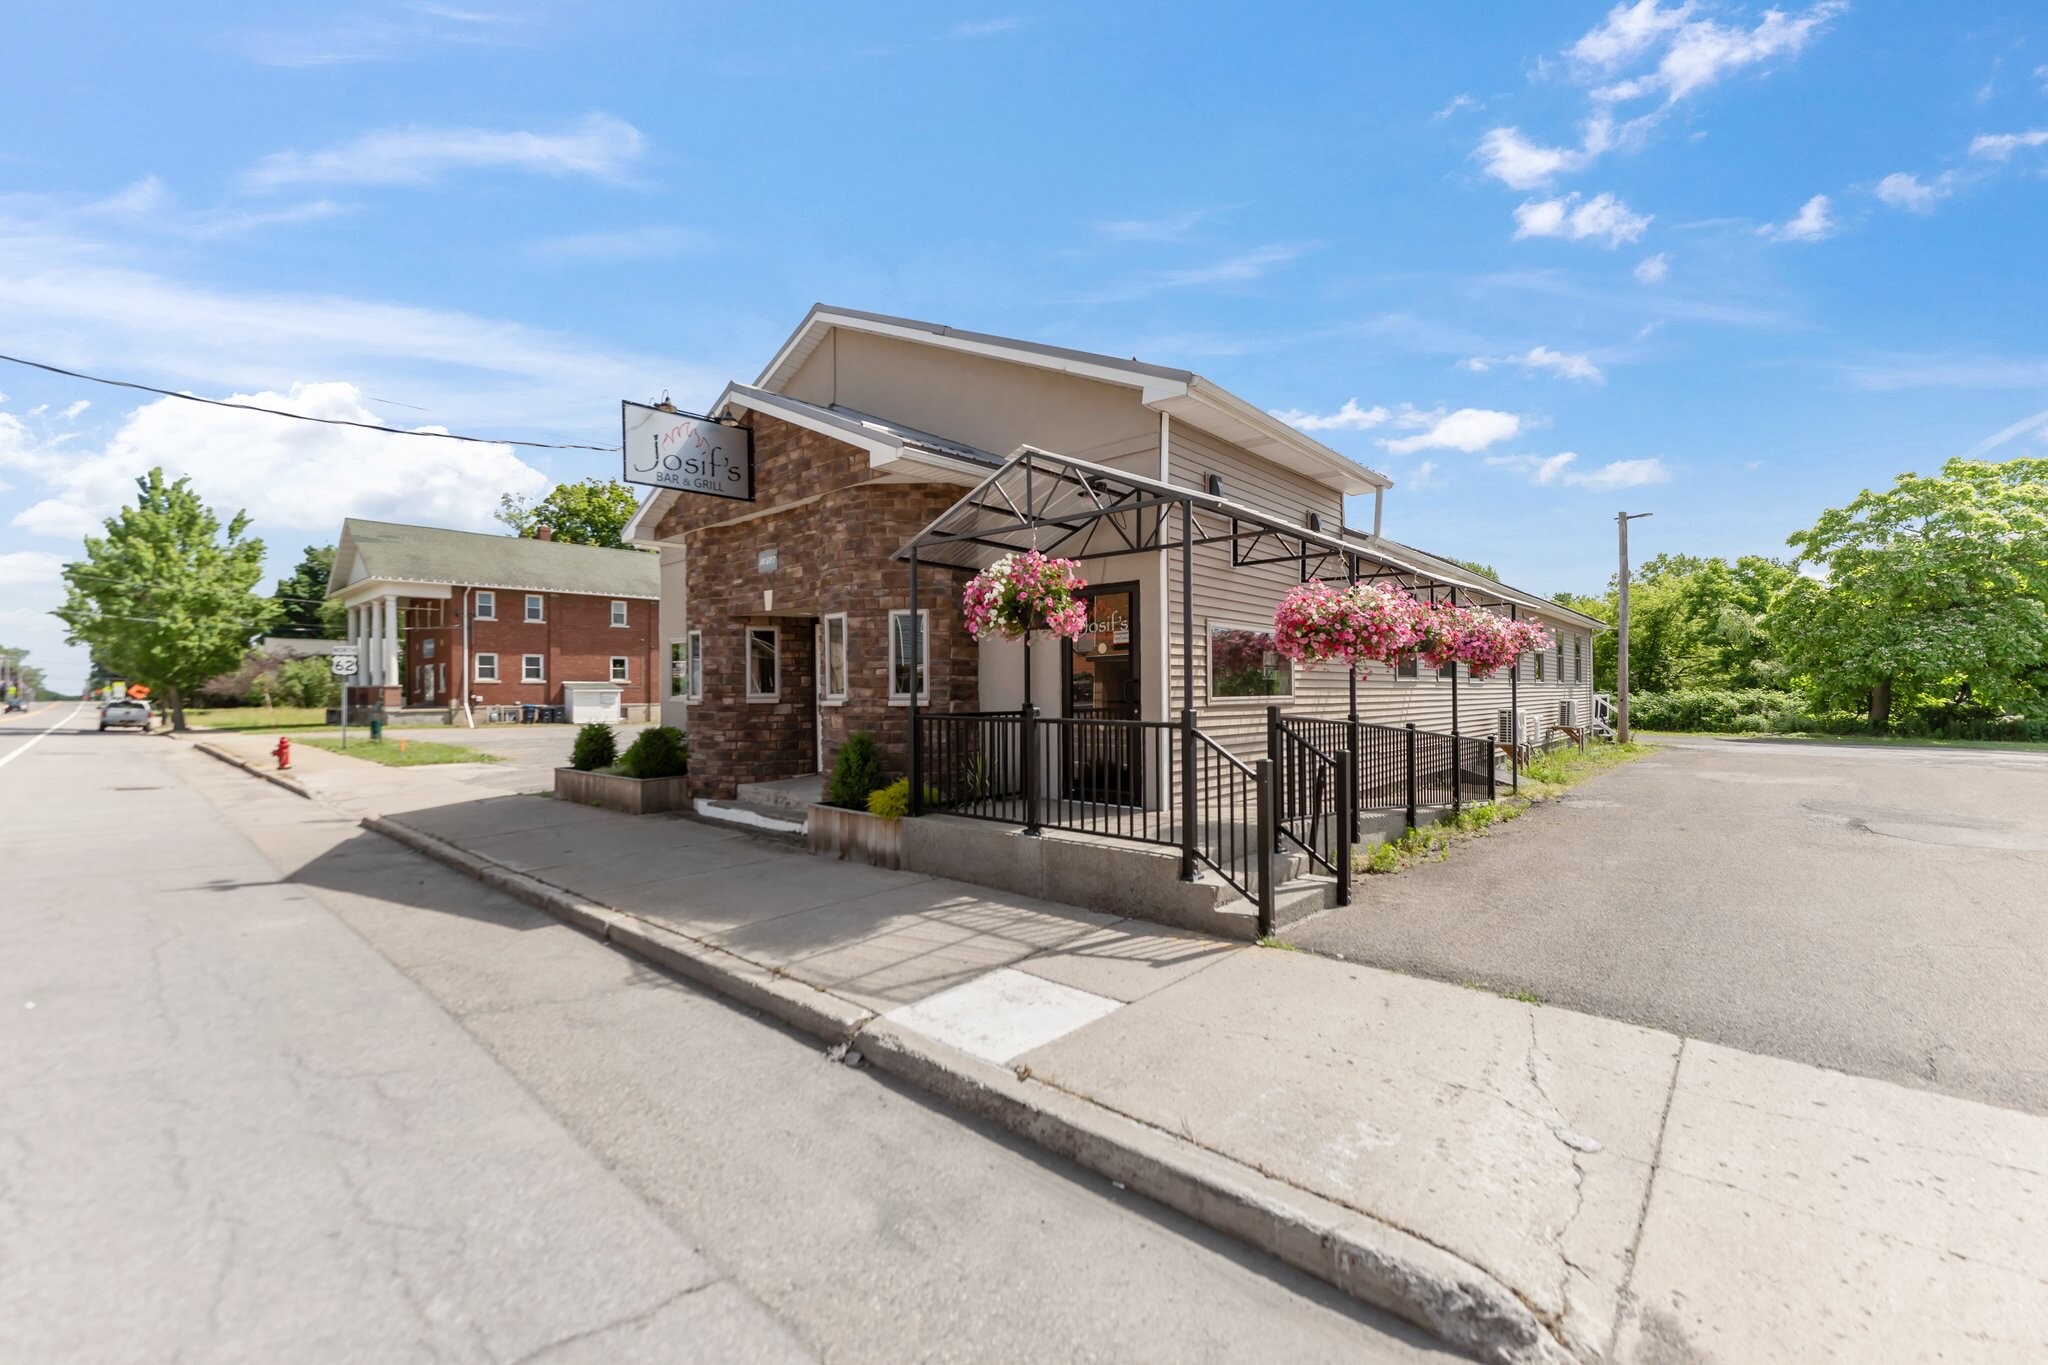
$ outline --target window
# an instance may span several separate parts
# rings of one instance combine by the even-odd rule
[[[1561,682],[1566,679],[1565,653],[1566,651],[1564,635],[1560,632],[1556,638],[1557,660],[1557,680]]]
[[[544,666],[544,656],[537,654],[527,654],[522,656],[522,681],[528,683],[536,683],[545,681]]]
[[[1271,629],[1223,624],[1209,622],[1209,696],[1213,699],[1292,696],[1291,664],[1277,653]]]
[[[436,647],[436,639],[430,636],[422,640],[422,657],[429,659],[434,658]]]
[[[612,600],[610,604],[610,623],[613,628],[624,628],[628,626],[628,602],[621,600]]]
[[[628,671],[628,658],[624,656],[612,656],[610,660],[610,681],[617,683],[625,683],[629,682]]]
[[[1440,679],[1456,681],[1457,676],[1457,661],[1451,661],[1438,668],[1437,675]]]
[[[1419,679],[1419,662],[1411,658],[1394,665],[1393,676],[1402,679]]]
[[[687,640],[670,640],[669,651],[670,692],[671,698],[683,698],[688,696],[688,652],[689,644]]]
[[[703,677],[704,665],[702,631],[691,631],[688,635],[688,672],[687,697],[693,701],[701,701],[703,694]]]
[[[751,628],[746,632],[747,650],[747,699],[751,701],[771,701],[779,699],[779,630],[775,628]]]
[[[1574,669],[1574,682],[1584,682],[1584,637],[1575,635],[1573,639]]]
[[[495,593],[491,591],[480,591],[475,592],[473,614],[475,619],[484,620],[495,620]]]
[[[847,700],[849,692],[847,651],[848,647],[848,622],[844,613],[826,615],[823,621],[824,646],[822,668],[822,688],[823,700],[829,703],[840,703]]]
[[[908,702],[914,684],[919,701],[929,700],[929,667],[928,610],[919,610],[914,614],[908,610],[893,610],[889,618],[890,650],[890,701]]]
[[[524,601],[524,620],[528,622],[540,622],[544,620],[544,597],[540,594],[526,594]]]
[[[1541,650],[1532,655],[1534,667],[1533,680],[1539,682],[1544,680],[1544,667],[1546,654]]]
[[[445,696],[447,692],[446,665],[444,663],[437,665],[439,684],[439,692]]]
[[[499,679],[498,656],[494,653],[480,653],[475,656],[475,669],[476,681],[496,683]]]

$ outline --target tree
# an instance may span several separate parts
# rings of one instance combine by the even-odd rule
[[[0,699],[4,699],[5,690],[11,686],[17,689],[16,698],[24,703],[40,698],[44,691],[45,675],[41,669],[25,662],[29,651],[18,647],[0,646]]]
[[[1486,578],[1496,582],[1500,582],[1500,574],[1491,566],[1480,561],[1458,559],[1454,562],[1467,569]]]
[[[183,699],[208,680],[239,668],[251,644],[274,620],[278,604],[254,591],[262,575],[263,541],[248,535],[249,517],[240,511],[224,526],[182,477],[168,484],[160,467],[137,481],[139,500],[105,521],[106,535],[86,538],[84,559],[63,566],[68,598],[55,613],[69,627],[68,643],[88,645],[97,666],[130,680],[145,682],[165,696],[176,729],[184,729]]]
[[[1631,572],[1631,688],[1644,692],[1689,688],[1736,689],[1784,685],[1785,671],[1764,622],[1773,595],[1796,575],[1787,563],[1761,556],[1744,556],[1734,560],[1665,553],[1652,558]],[[1618,575],[1601,598],[1565,593],[1554,596],[1556,602],[1605,622],[1610,629],[1595,636],[1594,685],[1605,690],[1616,686]]]
[[[279,579],[274,596],[280,607],[275,628],[278,633],[299,638],[340,639],[346,635],[347,610],[338,599],[330,601],[326,597],[337,548],[329,546],[307,546],[299,564],[287,575]]]
[[[1874,728],[1888,726],[1893,706],[1967,702],[2006,708],[2041,705],[2048,669],[2048,458],[1993,463],[1956,458],[1932,478],[1905,472],[1885,491],[1866,490],[1846,507],[1825,511],[1812,528],[1789,537],[1797,565],[1815,570],[1820,577],[1796,576],[1779,591],[1770,606],[1768,631],[1805,688],[1825,703],[1866,704]]]
[[[521,538],[534,538],[541,523],[551,526],[554,540],[613,548],[626,548],[621,536],[637,510],[639,501],[631,487],[623,482],[592,477],[579,482],[558,484],[546,497],[531,503],[509,494],[502,496],[496,518]]]

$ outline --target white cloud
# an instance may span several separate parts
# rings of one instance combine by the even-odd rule
[[[1796,17],[1777,9],[1767,10],[1753,27],[1721,24],[1710,19],[1691,19],[1692,4],[1665,9],[1653,3],[1616,8],[1605,23],[1572,48],[1575,57],[1588,40],[1596,40],[1590,55],[1580,58],[1598,70],[1613,70],[1660,47],[1663,54],[1651,70],[1594,90],[1594,98],[1608,102],[1632,100],[1662,92],[1667,106],[1707,88],[1734,72],[1780,57],[1795,58],[1832,18],[1848,9],[1843,0],[1823,0]],[[1618,16],[1628,20],[1621,29],[1613,28]]]
[[[1664,9],[1656,0],[1639,0],[1634,4],[1616,4],[1600,25],[1584,34],[1567,52],[1575,61],[1604,70],[1611,70],[1643,54],[1684,23],[1696,7],[1690,2]]]
[[[529,244],[522,253],[530,260],[543,263],[595,262],[602,263],[669,260],[706,251],[713,244],[710,235],[680,226],[645,226],[636,228],[588,232],[541,239]]]
[[[1267,275],[1275,268],[1292,262],[1315,248],[1315,243],[1292,244],[1274,243],[1202,265],[1153,272],[1084,296],[1083,302],[1115,302],[1128,301],[1171,289],[1249,282]]]
[[[1830,214],[1831,202],[1826,194],[1817,194],[1804,203],[1798,213],[1791,219],[1781,225],[1766,225],[1759,233],[1775,241],[1803,242],[1817,242],[1833,234],[1840,224]]]
[[[1518,190],[1527,190],[1547,185],[1558,175],[1583,168],[1588,159],[1582,153],[1572,149],[1535,144],[1522,137],[1515,127],[1496,127],[1484,135],[1474,155],[1482,160],[1485,173]]]
[[[1969,154],[1975,158],[2002,162],[2018,151],[2048,145],[2048,129],[2035,129],[2019,133],[1977,135],[1970,144]]]
[[[1930,212],[1936,202],[1949,191],[1936,184],[1923,183],[1915,174],[1896,172],[1886,176],[1877,183],[1875,191],[1878,198],[1891,206],[1923,213]]]
[[[16,551],[0,553],[0,589],[15,589],[56,585],[59,581],[59,571],[65,558],[57,553],[42,551]]]
[[[1431,115],[1431,122],[1438,122],[1449,118],[1465,109],[1479,107],[1480,102],[1468,93],[1461,93]]]
[[[0,206],[0,314],[17,334],[38,338],[39,360],[199,391],[275,389],[300,375],[344,376],[370,395],[412,405],[396,414],[410,421],[438,420],[459,431],[582,442],[616,439],[615,397],[674,392],[678,402],[709,402],[740,355],[699,355],[696,362],[619,351],[581,336],[547,332],[499,319],[313,292],[238,293],[197,286],[119,264],[124,253],[103,239],[14,224]]]
[[[1313,414],[1300,409],[1274,410],[1271,415],[1303,431],[1368,430],[1386,423],[1391,415],[1386,407],[1378,405],[1368,408],[1359,407],[1356,398],[1347,400],[1336,412],[1325,414]]]
[[[1381,445],[1392,454],[1403,455],[1426,449],[1452,449],[1473,453],[1516,435],[1521,430],[1522,420],[1517,414],[1484,409],[1462,408],[1437,418],[1427,429],[1414,436],[1381,441]]]
[[[1425,460],[1406,476],[1405,485],[1411,489],[1422,489],[1439,486],[1443,481],[1437,477],[1438,463],[1432,460]]]
[[[958,39],[966,39],[988,37],[1017,30],[1026,22],[1020,17],[1008,16],[979,21],[960,22],[950,30],[949,36]]]
[[[1556,199],[1527,201],[1513,210],[1516,224],[1515,238],[1556,237],[1571,240],[1602,240],[1611,248],[1638,240],[1653,219],[1651,215],[1637,215],[1612,193],[1604,193],[1582,202],[1578,194]]]
[[[549,175],[618,179],[644,151],[645,139],[632,125],[609,115],[593,112],[560,133],[470,128],[402,128],[375,131],[338,146],[313,153],[281,152],[263,158],[244,177],[247,186],[264,191],[295,184],[348,184],[371,185],[427,184],[449,170],[503,168]]]
[[[1463,362],[1464,368],[1483,373],[1497,365],[1509,365],[1532,371],[1548,371],[1561,377],[1598,383],[1604,381],[1603,371],[1585,355],[1558,352],[1541,344],[1524,353],[1499,357],[1473,357]]]
[[[1547,457],[1528,455],[1490,456],[1485,458],[1486,465],[1518,470],[1527,474],[1531,483],[1540,486],[1565,486],[1600,491],[1668,482],[1672,474],[1659,458],[1614,461],[1593,470],[1581,472],[1573,468],[1579,457],[1575,452],[1563,452]]]
[[[82,399],[74,402],[61,411],[60,416],[63,420],[72,420],[91,407],[91,401]]]
[[[133,495],[135,477],[158,464],[173,478],[188,474],[203,497],[218,510],[247,509],[259,535],[282,529],[332,535],[348,515],[481,530],[490,529],[497,500],[504,493],[532,496],[545,492],[553,481],[502,445],[428,440],[297,421],[163,398],[136,407],[101,450],[80,456],[33,452],[26,464],[47,495],[17,513],[10,524],[32,534],[69,538],[85,535]],[[352,383],[295,383],[288,393],[263,392],[231,395],[228,400],[347,421],[380,422]]]
[[[1669,262],[1666,253],[1658,253],[1641,261],[1634,267],[1633,274],[1635,279],[1644,284],[1657,284],[1665,280],[1669,272]]]
[[[1218,212],[1215,208],[1201,208],[1151,219],[1131,219],[1095,223],[1096,230],[1111,240],[1133,242],[1165,242],[1182,240],[1195,227]]]

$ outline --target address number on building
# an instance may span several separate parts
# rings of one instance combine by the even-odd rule
[[[747,502],[754,500],[752,432],[743,427],[725,425],[712,418],[628,402],[622,402],[622,445],[625,482]]]

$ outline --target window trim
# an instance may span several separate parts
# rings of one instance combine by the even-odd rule
[[[1544,660],[1548,652],[1547,650],[1537,650],[1532,653],[1534,668],[1534,675],[1531,682],[1545,682]]]
[[[535,593],[525,593],[524,598],[522,622],[527,624],[545,623],[545,594]]]
[[[824,647],[821,663],[820,692],[821,705],[842,706],[850,699],[850,624],[846,612],[827,613],[822,619],[822,631]],[[840,688],[835,692],[831,687],[833,651],[833,630],[836,622],[839,635],[837,649],[839,668]]]
[[[474,655],[474,680],[478,683],[498,683],[501,679],[499,664],[499,655],[495,652],[479,652]],[[489,660],[489,675],[485,674],[485,660]]]
[[[521,658],[521,676],[520,680],[521,684],[546,683],[545,664],[546,658],[545,654],[522,653]],[[529,662],[538,662],[538,671],[530,675],[527,666]]]
[[[496,621],[495,604],[495,590],[475,590],[472,607],[472,619]]]
[[[918,608],[916,632],[917,655],[912,662],[913,673],[922,681],[916,697],[920,705],[929,705],[932,676],[931,660],[930,609]],[[888,625],[886,667],[888,676],[888,705],[907,707],[910,703],[910,693],[897,690],[895,639],[897,618],[910,615],[910,608],[890,609]]]
[[[1402,663],[1388,665],[1391,679],[1396,682],[1417,683],[1435,680],[1435,674],[1426,675],[1422,674],[1419,659],[1411,658]]]
[[[623,685],[630,685],[629,667],[630,656],[610,656],[610,682]]]
[[[703,700],[703,680],[704,674],[703,633],[700,628],[686,632],[686,679],[684,696],[687,701],[695,703]]]
[[[745,653],[745,698],[749,703],[780,701],[781,662],[780,628],[747,626],[744,631]],[[771,637],[772,660],[774,667],[774,691],[761,693],[755,689],[754,646],[758,637],[763,635]]]
[[[1574,633],[1573,638],[1574,672],[1574,683],[1581,683],[1585,681],[1584,668],[1584,636]]]
[[[1263,627],[1252,623],[1222,618],[1205,618],[1206,651],[1203,657],[1205,700],[1219,706],[1230,706],[1251,703],[1264,705],[1280,699],[1293,699],[1296,695],[1292,661],[1281,659],[1288,676],[1288,690],[1284,692],[1228,696],[1215,693],[1214,633],[1219,629],[1249,631],[1269,635],[1273,633],[1270,623]]]
[[[610,604],[611,618],[610,622],[611,628],[630,629],[629,606],[628,601],[624,599],[611,599]]]

